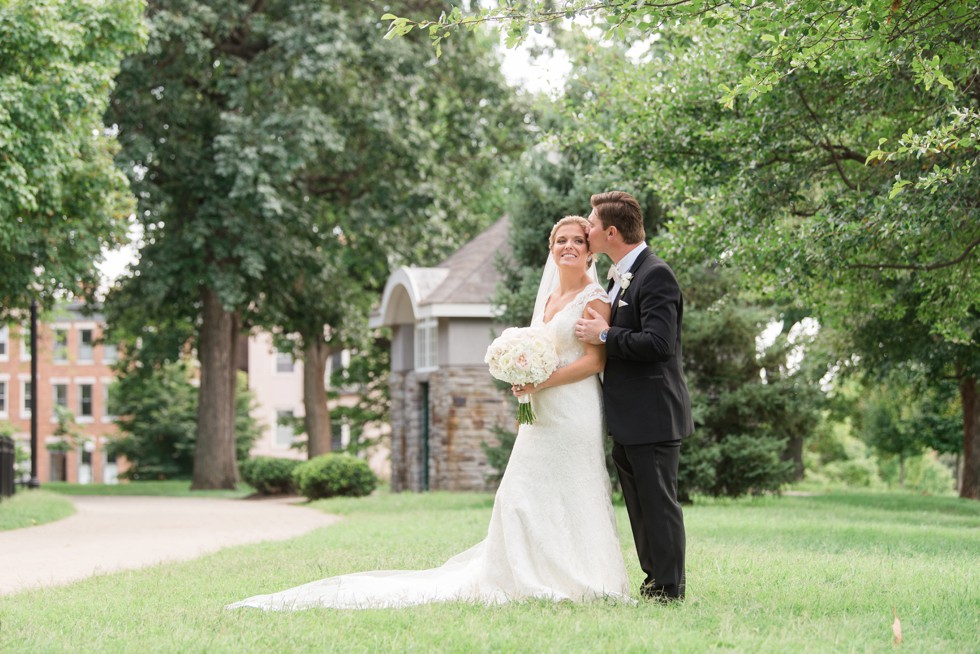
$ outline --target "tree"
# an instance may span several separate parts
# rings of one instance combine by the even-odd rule
[[[122,373],[117,379],[110,400],[110,411],[117,416],[116,422],[122,436],[109,442],[108,450],[110,456],[124,456],[131,465],[123,476],[132,479],[188,479],[192,473],[196,434],[198,393],[192,381],[193,369],[187,361],[180,361],[153,368],[122,364]],[[260,431],[250,413],[252,398],[244,379],[240,379],[237,386],[235,411],[236,459],[245,460]]]
[[[692,265],[677,269],[685,300],[684,363],[696,415],[695,435],[685,441],[680,476],[683,497],[697,492],[715,495],[737,495],[778,489],[800,468],[800,453],[788,450],[787,443],[800,443],[812,430],[820,399],[815,380],[785,368],[789,346],[774,346],[759,360],[755,338],[777,310],[755,304],[735,270]],[[547,249],[544,245],[553,222],[567,214],[587,212],[589,195],[606,188],[631,189],[643,204],[647,233],[658,252],[668,248],[673,236],[664,229],[664,210],[655,193],[626,179],[614,163],[597,156],[596,144],[588,134],[576,134],[580,138],[560,140],[553,150],[540,149],[528,155],[510,206],[512,259],[501,263],[502,284],[495,300],[502,308],[502,321],[507,324],[528,324]],[[586,68],[565,94],[569,103],[589,103],[592,81],[603,72]],[[484,447],[499,472],[503,468],[513,442],[511,434],[499,434],[500,447]],[[560,132],[560,121],[572,122],[567,114],[548,117],[541,124]],[[600,130],[596,138],[606,138]],[[759,375],[765,369],[766,381]]]
[[[810,368],[789,366],[789,355],[797,347],[804,348],[804,358],[817,358],[804,341],[789,342],[790,324],[798,325],[803,319],[783,311],[784,332],[773,343],[760,352],[757,340],[762,329],[779,316],[779,306],[761,302],[746,290],[742,274],[733,267],[714,264],[707,266],[687,266],[677,269],[685,300],[684,364],[692,397],[696,426],[695,433],[685,441],[679,480],[684,496],[694,493],[731,496],[779,490],[786,483],[803,477],[802,444],[813,434],[823,397],[812,369],[819,369],[819,362],[809,361]]]
[[[951,451],[962,457],[962,474],[958,473],[960,497],[980,499],[980,398],[977,393],[977,377],[980,370],[980,349],[976,341],[976,329],[972,339],[962,343],[937,337],[925,329],[917,309],[924,300],[920,286],[911,279],[894,284],[896,308],[902,313],[879,311],[875,318],[857,323],[852,330],[853,342],[861,357],[862,366],[879,380],[900,375],[926,407],[916,420],[921,427],[917,430],[923,443],[939,451]],[[960,422],[958,445],[952,447],[948,422],[938,418],[935,406],[942,404],[941,397],[949,398],[950,386],[957,388]],[[975,309],[972,318],[977,320]]]
[[[389,338],[375,337],[366,349],[351,351],[349,366],[335,369],[331,377],[330,399],[339,400],[342,394],[355,396],[355,401],[351,404],[337,402],[331,413],[331,420],[349,427],[349,442],[345,451],[355,455],[377,443],[377,439],[368,438],[366,433],[371,427],[379,429],[389,420],[390,410],[389,374],[391,369],[390,355],[391,345]]]
[[[722,255],[736,258],[763,291],[787,290],[845,333],[866,324],[902,320],[943,343],[924,351],[902,349],[898,360],[924,362],[958,381],[963,413],[964,497],[980,499],[980,355],[977,348],[979,279],[975,269],[980,241],[980,179],[975,170],[978,159],[980,14],[971,2],[947,0],[881,3],[811,0],[789,3],[687,0],[663,4],[571,1],[556,11],[550,3],[533,0],[519,8],[507,5],[467,15],[455,10],[434,23],[391,18],[391,35],[422,26],[443,40],[447,29],[497,21],[507,24],[512,42],[520,41],[531,27],[572,15],[599,15],[617,40],[646,41],[651,50],[639,65],[609,64],[607,82],[595,85],[592,96],[602,100],[577,109],[578,124],[603,133],[606,157],[639,178],[650,179],[668,207],[676,240],[696,262]],[[955,354],[936,366],[935,354]],[[595,47],[595,59],[609,60]]]
[[[491,44],[484,38],[463,38],[453,45],[454,64],[432,67],[432,51],[420,41],[385,42],[378,39],[377,7],[369,2],[361,7],[303,15],[314,33],[328,36],[335,47],[312,63],[308,56],[308,39],[291,41],[275,57],[258,57],[249,68],[256,78],[290,80],[277,85],[277,94],[268,94],[261,83],[252,84],[247,102],[251,120],[257,127],[279,116],[294,116],[297,123],[313,113],[339,137],[300,154],[311,162],[302,170],[282,169],[269,159],[257,159],[255,179],[279,192],[282,217],[300,226],[290,244],[290,266],[278,266],[277,293],[267,293],[256,320],[283,332],[304,364],[305,427],[310,458],[329,451],[331,431],[323,381],[327,358],[345,348],[369,349],[367,314],[381,292],[391,269],[400,264],[426,265],[436,263],[501,214],[501,175],[509,158],[525,147],[525,110],[504,82]],[[262,187],[249,189],[260,200]]]
[[[672,239],[663,244],[682,267],[713,259],[734,261],[761,294],[813,312],[822,324],[853,338],[847,357],[856,349],[867,366],[887,353],[890,365],[915,361],[933,372],[933,380],[954,379],[960,388],[963,419],[964,497],[980,497],[980,405],[976,391],[980,360],[977,342],[980,277],[975,274],[976,246],[980,241],[980,179],[975,175],[956,175],[934,192],[919,190],[894,195],[894,175],[918,176],[920,164],[901,160],[865,166],[879,134],[899,124],[935,124],[943,119],[947,98],[923,87],[915,73],[900,69],[889,77],[855,77],[852,71],[874,68],[877,54],[863,41],[822,60],[820,67],[794,72],[751,103],[740,97],[729,109],[717,102],[717,84],[723,76],[749,75],[762,48],[755,34],[698,25],[666,29],[640,63],[624,65],[614,49],[591,48],[589,65],[604,74],[588,74],[590,96],[565,95],[565,112],[604,136],[598,147],[604,159],[645,180],[663,198]],[[957,69],[955,77],[969,94],[977,91],[968,81],[979,73],[976,56]],[[648,90],[638,103],[635,89]]]
[[[329,446],[322,373],[328,355],[365,324],[367,308],[385,278],[387,266],[409,251],[416,252],[479,221],[462,206],[474,195],[473,180],[499,166],[495,97],[465,86],[487,70],[477,65],[469,76],[442,79],[432,73],[427,45],[408,41],[390,44],[368,37],[378,26],[361,11],[321,2],[166,2],[154,3],[149,18],[154,36],[145,54],[125,61],[111,110],[125,148],[121,159],[139,196],[146,241],[136,273],[124,281],[116,296],[150,298],[150,326],[180,317],[192,323],[201,365],[201,392],[194,488],[231,487],[237,478],[232,448],[233,354],[239,332],[257,325],[300,336],[295,345],[307,361],[307,413],[313,454]],[[133,325],[147,316],[129,311],[113,314]],[[453,178],[454,165],[466,170]],[[124,298],[117,306],[136,306]],[[466,156],[479,149],[475,162]]]
[[[0,5],[0,320],[29,307],[32,300],[38,300],[42,308],[51,308],[59,294],[90,294],[98,287],[99,273],[95,266],[103,249],[120,241],[134,204],[124,176],[113,166],[113,155],[118,146],[113,136],[103,129],[102,118],[121,58],[142,48],[146,33],[140,17],[144,4],[137,0],[113,2],[54,0],[12,1]]]
[[[405,35],[416,29],[427,32],[438,52],[453,33],[491,24],[506,32],[508,46],[522,43],[530,33],[567,19],[581,19],[605,31],[604,37],[633,43],[649,37],[658,38],[672,27],[710,29],[720,25],[729,34],[745,35],[755,43],[743,70],[728,70],[714,82],[716,93],[729,109],[740,96],[753,100],[773,90],[778,85],[801,71],[845,73],[851,82],[874,85],[898,75],[912,78],[928,91],[931,87],[948,89],[955,97],[948,98],[946,113],[937,122],[897,125],[878,135],[896,145],[874,152],[875,159],[914,162],[924,156],[936,165],[922,175],[896,178],[895,192],[911,184],[922,189],[935,188],[976,167],[980,113],[971,98],[976,94],[970,63],[976,61],[976,36],[980,23],[975,5],[968,0],[935,0],[881,3],[834,0],[800,0],[793,2],[744,2],[740,0],[679,0],[668,2],[631,2],[620,0],[567,0],[557,7],[551,0],[530,0],[520,3],[480,4],[471,14],[458,6],[436,18],[419,11],[420,18],[387,14],[382,18],[389,21],[387,38]]]

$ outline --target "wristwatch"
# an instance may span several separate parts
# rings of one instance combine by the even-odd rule
[[[607,328],[601,331],[599,335],[599,339],[601,343],[606,344],[609,329]]]

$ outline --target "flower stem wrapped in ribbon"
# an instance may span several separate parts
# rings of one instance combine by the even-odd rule
[[[539,384],[547,379],[559,365],[555,344],[550,332],[546,328],[538,326],[519,328],[513,327],[505,330],[490,344],[484,360],[489,366],[490,374],[497,379],[513,385]],[[518,422],[522,424],[533,424],[535,417],[530,401],[530,395],[519,395]]]

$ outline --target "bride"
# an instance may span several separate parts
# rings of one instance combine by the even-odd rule
[[[433,602],[460,601],[495,604],[529,598],[582,601],[606,597],[630,601],[628,582],[610,498],[610,483],[604,463],[602,403],[597,375],[603,369],[605,354],[601,346],[583,345],[574,337],[574,324],[589,306],[609,320],[609,298],[596,281],[587,239],[589,221],[577,216],[567,216],[554,225],[549,239],[550,255],[540,286],[532,324],[543,324],[553,332],[560,361],[559,368],[539,386],[513,387],[514,395],[532,393],[536,422],[520,426],[512,454],[496,494],[486,539],[434,569],[418,571],[375,571],[332,577],[271,594],[259,595],[230,605],[226,608],[254,607],[269,610],[295,610],[316,607],[353,609],[402,607]]]

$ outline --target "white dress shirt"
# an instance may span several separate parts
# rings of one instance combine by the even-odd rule
[[[642,251],[648,247],[645,242],[641,242],[632,250],[625,255],[615,266],[621,275],[629,271]],[[614,299],[621,289],[621,284],[618,278],[609,294],[610,298]]]

